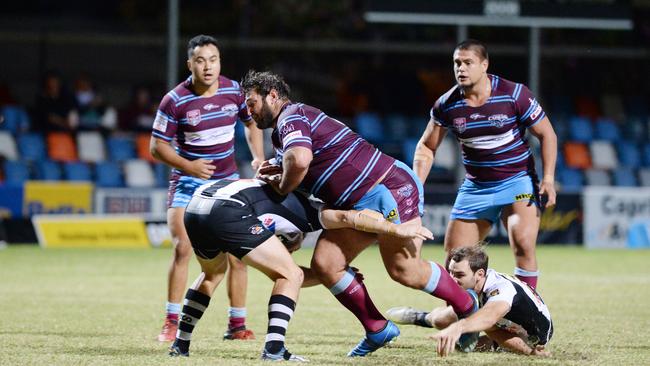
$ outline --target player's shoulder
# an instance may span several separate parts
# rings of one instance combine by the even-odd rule
[[[279,122],[283,122],[283,120],[294,117],[297,118],[303,117],[304,118],[306,114],[314,108],[309,106],[302,103],[297,103],[289,102],[284,108],[279,115],[278,120]]]
[[[191,75],[190,77],[177,85],[172,89],[166,93],[162,100],[161,104],[171,103],[175,105],[181,101],[194,94],[190,88],[191,80]]]
[[[433,109],[444,109],[458,102],[463,100],[463,98],[458,85],[455,85],[437,99],[434,105]]]
[[[239,82],[236,81],[224,75],[220,75],[219,78],[219,87],[220,89],[231,88],[237,90],[241,90],[241,86],[240,86]]]
[[[515,97],[520,94],[522,89],[527,87],[524,84],[509,80],[496,75],[490,75],[492,91],[492,95],[495,96],[505,95]]]

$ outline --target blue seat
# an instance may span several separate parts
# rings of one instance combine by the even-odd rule
[[[643,145],[642,150],[642,162],[643,166],[650,167],[650,143],[647,143]]]
[[[409,133],[409,137],[411,137],[419,139],[424,132],[428,124],[429,120],[428,115],[420,115],[409,118],[408,123]]]
[[[595,135],[596,139],[611,141],[617,141],[621,139],[621,134],[618,125],[612,120],[603,118],[596,121],[595,126]]]
[[[413,166],[413,159],[417,144],[419,140],[414,138],[410,138],[405,140],[402,144],[402,161],[409,166]]]
[[[615,186],[628,187],[635,187],[639,185],[634,169],[630,167],[621,167],[613,170],[613,183]]]
[[[39,180],[47,180],[54,181],[61,180],[62,176],[61,169],[59,163],[49,160],[41,160],[35,163],[36,171],[35,178]]]
[[[100,187],[123,187],[124,183],[122,173],[120,166],[118,162],[110,161],[104,161],[96,164],[95,169],[96,185]]]
[[[154,174],[156,186],[161,187],[168,187],[169,182],[170,168],[166,164],[162,163],[154,163],[153,166],[154,170]]]
[[[92,175],[91,170],[88,164],[81,162],[68,162],[63,165],[64,176],[66,180],[73,181],[92,181]]]
[[[634,168],[637,168],[641,166],[641,155],[638,147],[634,142],[628,141],[623,141],[619,144],[617,144],[618,159],[620,164],[623,166]]]
[[[623,124],[622,128],[622,137],[628,140],[640,142],[645,140],[646,136],[646,125],[645,121],[641,118],[637,117],[631,117],[626,120]]]
[[[369,113],[366,112],[358,114],[355,118],[356,132],[359,134],[365,139],[372,142],[382,142],[385,140],[383,128],[381,121],[378,115],[374,113]]]
[[[29,133],[27,134],[19,135],[17,141],[18,139],[18,148],[20,152],[22,159],[32,161],[37,161],[46,159],[46,152],[45,143],[44,139],[42,135],[37,133]]]
[[[558,174],[558,180],[561,184],[563,190],[568,191],[574,191],[582,189],[584,182],[584,176],[579,170],[567,168],[568,169],[559,169]]]
[[[24,108],[17,106],[12,106],[8,105],[3,107],[0,111],[0,115],[4,117],[3,123],[0,123],[0,129],[8,130],[14,133],[22,132],[28,130],[31,124],[29,117],[27,113]]]
[[[4,164],[5,184],[10,185],[16,186],[20,186],[24,184],[30,177],[29,167],[25,162],[21,161],[15,161],[7,160]]]
[[[384,126],[384,130],[387,134],[392,140],[403,140],[409,136],[409,130],[408,121],[406,117],[402,115],[396,114],[391,114],[385,118],[383,122]]]
[[[121,162],[127,160],[136,158],[135,143],[133,139],[131,138],[121,136],[119,137],[112,136],[107,139],[106,143],[108,152],[109,160],[117,162]]]
[[[569,119],[569,138],[574,141],[583,142],[590,142],[593,138],[594,135],[593,128],[589,119],[585,117],[574,116]]]

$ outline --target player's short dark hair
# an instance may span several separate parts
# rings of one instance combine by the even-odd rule
[[[196,36],[189,40],[187,49],[188,55],[188,59],[191,59],[193,54],[194,49],[198,46],[200,47],[211,44],[218,48],[217,40],[211,36],[201,34]]]
[[[484,244],[480,243],[474,246],[455,248],[450,253],[449,258],[457,263],[467,259],[470,267],[473,272],[475,272],[480,269],[487,271],[488,266],[489,258],[487,254],[484,249]]]
[[[264,97],[274,88],[280,98],[288,98],[290,93],[290,87],[284,80],[282,77],[269,71],[260,72],[253,70],[249,70],[245,77],[241,81],[241,86],[244,92],[247,93],[253,90]]]
[[[456,46],[455,50],[467,50],[474,51],[478,55],[481,60],[489,60],[487,48],[483,43],[477,40],[473,39],[467,39]]]

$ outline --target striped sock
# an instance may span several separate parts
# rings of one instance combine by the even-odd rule
[[[465,290],[460,287],[446,270],[439,265],[433,262],[429,262],[432,272],[427,284],[422,290],[433,295],[434,296],[446,301],[448,305],[452,306],[455,313],[460,316],[470,313],[473,308],[474,303],[472,298]]]
[[[184,353],[188,353],[192,334],[194,328],[208,306],[210,301],[210,297],[202,293],[192,289],[188,289],[185,297],[184,304],[180,317],[180,322],[174,345],[179,347],[180,351]]]
[[[245,321],[247,314],[246,307],[228,307],[229,320],[228,327],[229,330],[238,329],[245,329]]]
[[[177,303],[173,303],[167,302],[166,305],[166,317],[169,319],[177,321],[178,320],[178,316],[181,310],[181,304]]]
[[[276,354],[281,351],[284,347],[285,336],[288,325],[295,309],[295,301],[283,295],[272,295],[269,300],[268,314],[269,320],[265,344],[266,351],[273,354]],[[285,352],[284,358],[287,359],[288,352]]]
[[[539,273],[539,271],[529,271],[522,269],[518,267],[515,267],[514,272],[515,276],[523,282],[528,284],[531,288],[535,290],[536,289]]]

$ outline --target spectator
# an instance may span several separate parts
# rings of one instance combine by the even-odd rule
[[[44,131],[71,131],[75,130],[79,123],[79,116],[75,106],[74,98],[64,89],[59,74],[51,71],[44,76],[43,80],[42,89],[36,99],[35,118],[34,122],[37,129]]]
[[[149,87],[142,85],[134,87],[131,99],[128,105],[120,111],[119,118],[119,126],[120,130],[150,131],[151,129],[152,122],[155,118],[157,108],[157,104],[153,101],[151,91]]]
[[[117,123],[117,115],[115,109],[106,103],[101,95],[97,91],[93,83],[86,74],[80,74],[74,82],[74,88],[76,104],[79,111],[79,128],[85,130],[111,130],[115,128]]]

